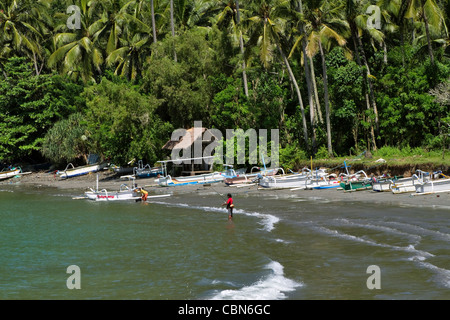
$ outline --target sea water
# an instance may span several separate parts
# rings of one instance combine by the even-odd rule
[[[52,189],[34,189],[25,191],[15,188],[0,190],[0,299],[7,299],[227,299],[250,300],[317,299],[450,299],[450,239],[449,208],[384,206],[359,202],[330,201],[324,198],[312,199],[297,196],[281,197],[272,192],[260,197],[240,195],[235,197],[236,208],[233,219],[229,221],[221,199],[215,193],[175,194],[169,198],[157,199],[147,204],[132,202],[98,202],[72,199],[77,193]],[[80,289],[69,289],[70,266],[78,266]],[[378,266],[379,274],[373,275],[369,266]],[[369,285],[374,278],[378,288]]]

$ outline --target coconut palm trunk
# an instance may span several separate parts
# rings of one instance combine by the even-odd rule
[[[322,62],[323,78],[324,94],[324,98],[326,114],[326,118],[327,140],[327,147],[329,156],[332,157],[333,155],[331,132],[330,111],[329,102],[328,83],[327,70],[325,56],[322,45],[321,41],[318,41],[318,44],[320,52]]]
[[[170,18],[171,32],[173,40],[174,40],[175,36],[175,28],[174,23],[175,25],[174,18],[174,9],[173,0],[170,0]],[[177,57],[175,45],[175,41],[173,41],[174,51],[174,61],[177,62]]]
[[[244,45],[242,33],[242,30],[239,29],[239,38],[240,51],[243,58],[242,67],[243,69],[242,74],[243,76],[244,92],[247,98],[249,96],[248,89],[248,83],[246,71],[246,63],[244,57]],[[240,1],[236,0],[236,19],[238,27],[239,28],[240,28],[240,15],[239,2]]]
[[[153,39],[153,43],[157,43],[156,23],[155,19],[154,4],[154,0],[152,0],[150,1],[151,7],[151,13],[152,27]]]
[[[286,56],[283,51],[279,45],[277,45],[277,47],[284,63],[286,67],[290,78],[292,83],[294,86],[297,96],[302,116],[303,132],[303,134],[306,146],[308,146],[308,135],[307,126],[304,108],[302,96],[299,88],[298,83],[293,73],[288,60]]]

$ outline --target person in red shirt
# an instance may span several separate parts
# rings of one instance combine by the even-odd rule
[[[233,210],[234,206],[232,196],[231,194],[228,194],[228,199],[222,206],[226,205],[227,207],[228,212],[228,216],[229,220],[231,220],[233,216]]]

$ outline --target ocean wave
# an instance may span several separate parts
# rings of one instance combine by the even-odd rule
[[[287,278],[284,275],[284,268],[280,263],[273,261],[264,267],[271,270],[271,273],[253,284],[234,290],[227,289],[216,293],[209,299],[214,300],[277,300],[286,299],[286,295],[285,293],[294,291],[297,288],[303,286],[303,284]]]
[[[372,246],[382,247],[390,249],[395,250],[413,253],[425,257],[434,257],[434,255],[426,251],[418,250],[411,244],[405,247],[375,242],[375,241],[356,236],[340,232],[336,230],[329,229],[325,227],[319,227],[317,226],[312,228],[316,228],[319,232],[327,234],[344,239],[362,243]]]
[[[275,228],[275,224],[281,220],[279,218],[273,215],[256,212],[252,212],[246,211],[242,209],[235,209],[234,211],[235,213],[257,218],[260,219],[260,223],[263,227],[262,230],[270,232]],[[151,202],[154,203],[168,206],[177,207],[187,208],[201,210],[208,212],[216,212],[223,213],[227,211],[222,207],[218,207],[202,206],[190,205],[183,203],[170,203],[155,201]]]
[[[433,281],[445,287],[446,288],[450,288],[450,270],[438,267],[428,262],[422,261],[425,259],[416,259],[412,261],[414,261],[421,267],[431,270],[435,275],[434,277],[433,275]]]
[[[372,230],[379,231],[405,237],[410,241],[414,242],[414,246],[415,245],[419,244],[422,238],[420,235],[413,234],[406,232],[401,231],[397,229],[385,226],[372,224],[370,224],[372,223],[351,221],[347,219],[340,218],[335,220],[339,226],[340,224],[346,225],[352,227],[357,227]]]

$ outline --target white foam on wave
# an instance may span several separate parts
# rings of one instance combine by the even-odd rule
[[[256,212],[249,212],[242,209],[235,209],[234,211],[235,213],[257,218],[260,219],[260,224],[264,227],[262,228],[264,231],[271,232],[275,228],[275,224],[281,220],[279,218],[273,215]],[[218,207],[202,206],[190,205],[183,203],[169,203],[156,201],[152,201],[152,203],[160,204],[169,206],[178,207],[188,208],[206,211],[207,212],[216,212],[223,213],[227,211],[222,207]]]
[[[284,275],[284,268],[280,263],[273,261],[266,265],[266,269],[270,269],[271,273],[260,280],[248,286],[245,286],[239,289],[233,290],[224,290],[217,293],[210,300],[277,300],[286,299],[286,295],[285,293],[294,291],[297,288],[303,286],[303,284],[287,278]]]
[[[379,225],[375,225],[370,223],[361,223],[340,218],[341,219],[335,219],[336,222],[347,225],[352,227],[356,227],[368,229],[377,231],[381,231],[386,233],[390,233],[399,236],[403,236],[407,238],[411,241],[414,242],[415,245],[419,244],[422,238],[420,235],[417,235],[401,231],[397,229]]]
[[[416,225],[405,223],[391,221],[389,222],[383,222],[386,224],[390,225],[394,225],[400,228],[406,229],[420,234],[421,235],[428,235],[441,240],[450,241],[450,234],[437,230],[433,230],[424,228]]]
[[[365,239],[361,237],[350,235],[351,234],[342,233],[336,230],[332,230],[325,227],[315,227],[318,231],[337,237],[353,241],[358,242],[364,243],[368,245],[382,247],[400,251],[410,252],[425,257],[433,257],[434,255],[428,252],[415,249],[414,245],[409,245],[404,247],[400,246],[396,246],[387,244],[379,243],[372,240]]]
[[[424,261],[419,259],[419,260],[414,261],[421,267],[431,270],[435,275],[433,278],[434,281],[439,284],[447,288],[450,288],[450,270],[438,267],[428,262],[424,262]]]

